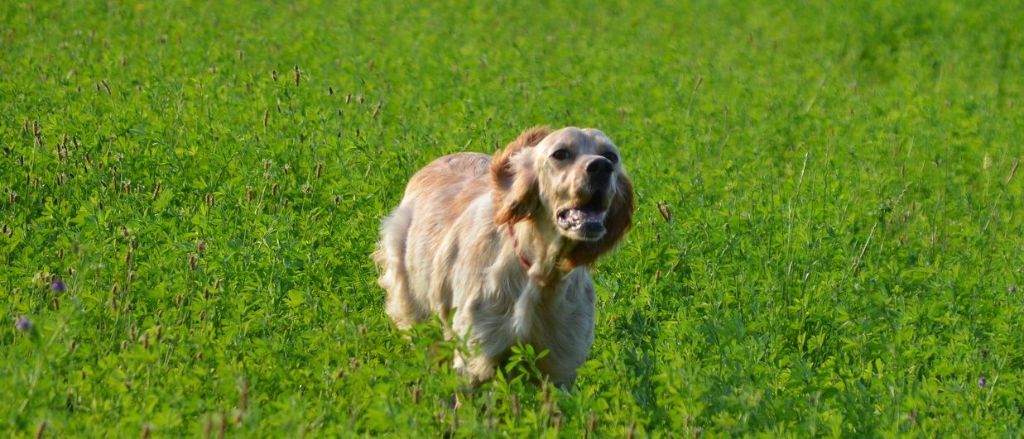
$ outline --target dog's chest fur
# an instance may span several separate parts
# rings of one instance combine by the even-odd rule
[[[559,284],[542,287],[527,277],[522,267],[509,268],[492,266],[485,294],[475,295],[455,290],[453,303],[472,308],[471,312],[461,313],[456,306],[453,318],[453,329],[460,334],[470,334],[474,342],[489,355],[500,357],[517,343],[532,345],[538,353],[547,349],[547,357],[540,362],[541,369],[550,374],[556,374],[561,370],[574,369],[585,361],[593,339],[595,298],[589,273],[583,268],[573,270]],[[517,268],[524,274],[504,276]],[[494,265],[507,264],[509,261],[496,261]]]

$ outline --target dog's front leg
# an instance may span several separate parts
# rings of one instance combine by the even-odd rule
[[[509,350],[514,338],[507,327],[489,319],[478,319],[478,324],[470,328],[460,325],[456,322],[454,330],[462,335],[462,340],[454,353],[454,367],[457,373],[468,378],[474,387],[494,377],[497,368],[507,359]]]
[[[468,357],[461,351],[455,353],[454,357],[454,366],[457,373],[469,379],[471,386],[475,388],[482,383],[491,379],[494,377],[496,369],[500,364],[500,360],[488,357],[480,354]]]

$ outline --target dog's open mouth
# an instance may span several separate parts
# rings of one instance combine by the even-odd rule
[[[559,227],[565,231],[578,233],[583,239],[597,239],[601,237],[605,231],[605,227],[604,222],[606,218],[607,212],[602,201],[602,197],[595,196],[587,203],[580,206],[560,209],[557,213],[557,222]]]

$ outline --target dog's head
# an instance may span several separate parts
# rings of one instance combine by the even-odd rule
[[[556,234],[576,244],[568,258],[570,266],[588,265],[619,242],[631,225],[633,209],[633,189],[624,169],[618,149],[603,132],[590,128],[582,129],[570,127],[552,131],[546,128],[534,128],[524,132],[503,150],[498,152],[492,162],[491,169],[496,207],[496,224],[503,225],[529,219],[544,233]]]

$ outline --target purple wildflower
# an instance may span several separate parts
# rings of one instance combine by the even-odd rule
[[[978,379],[977,383],[978,387],[983,389],[987,387],[987,379],[983,376]]]
[[[32,322],[28,318],[24,316],[19,316],[16,320],[15,325],[16,329],[20,331],[26,332],[31,330],[33,326]]]
[[[51,291],[59,293],[65,292],[68,289],[64,281],[60,279],[54,279],[50,286]]]

